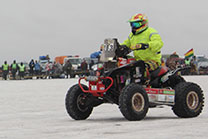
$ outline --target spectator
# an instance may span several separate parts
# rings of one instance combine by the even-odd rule
[[[11,65],[11,71],[13,79],[14,81],[16,79],[16,75],[18,68],[18,66],[15,59]]]
[[[53,75],[51,76],[54,78],[60,78],[62,73],[63,73],[63,68],[61,64],[57,62],[54,62],[52,67],[52,71]]]
[[[196,60],[196,57],[194,56],[190,63],[191,69],[191,71],[190,71],[192,75],[194,75],[198,74],[198,69],[197,68],[198,64]]]
[[[36,59],[35,64],[35,76],[36,74],[38,80],[39,77],[38,76],[40,75],[41,67],[39,63],[38,63]]]
[[[166,62],[166,66],[169,68],[171,69],[169,70],[175,70],[177,68],[178,64],[179,57],[177,53],[175,52],[169,56]]]
[[[94,61],[92,59],[89,65],[89,69],[92,70],[92,66],[94,65]]]
[[[24,79],[25,67],[25,66],[22,61],[18,66],[19,68],[19,72],[20,80],[23,79]]]
[[[51,72],[54,76],[55,73],[56,63],[55,60],[52,64],[52,68]]]
[[[88,69],[88,65],[85,59],[84,60],[81,64],[82,76],[85,75],[85,74]]]
[[[46,60],[50,61],[50,59],[49,55],[46,55]]]
[[[190,64],[191,60],[189,58],[185,58],[185,66],[190,66]]]
[[[48,62],[46,65],[46,73],[49,79],[51,78],[52,70],[53,66],[51,62]]]
[[[32,59],[29,64],[29,66],[30,70],[29,68],[30,75],[32,75],[33,77],[34,71],[35,64],[33,59]]]
[[[196,59],[196,56],[193,56],[193,62],[197,67],[198,65],[198,63]]]
[[[3,78],[5,80],[7,80],[7,78],[9,71],[9,64],[8,66],[7,62],[6,60],[2,66]]]
[[[186,67],[190,67],[191,61],[189,58],[185,58],[185,65]],[[189,75],[191,70],[189,69],[191,68],[187,68],[185,71],[185,75]]]
[[[84,72],[85,70],[86,72],[88,65],[86,61],[85,59],[81,64],[81,68]]]
[[[67,60],[63,68],[64,71],[66,75],[66,78],[68,78],[68,75],[71,73],[72,65],[70,61],[71,60]]]

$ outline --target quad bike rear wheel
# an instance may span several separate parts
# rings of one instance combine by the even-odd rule
[[[145,118],[147,111],[148,113],[149,104],[148,97],[146,92],[144,88],[140,85],[133,83],[128,85],[122,89],[121,94],[119,98],[119,107],[121,112],[126,119],[132,121],[141,120]]]
[[[175,91],[175,104],[172,109],[175,114],[179,117],[183,118],[187,118],[196,117],[202,112],[204,104],[204,96],[201,89],[197,84],[188,82],[182,82],[177,85],[176,84]]]
[[[77,84],[73,86],[68,90],[65,100],[65,103],[66,109],[68,113],[73,119],[78,120],[83,120],[87,119],[90,115],[93,109],[94,108],[87,105],[87,101],[89,101],[89,99],[88,94],[87,94],[83,92],[78,84]],[[84,85],[82,85],[84,89],[88,90],[88,87]]]

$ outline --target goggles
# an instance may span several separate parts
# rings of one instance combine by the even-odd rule
[[[142,23],[140,22],[132,22],[130,23],[131,27],[136,28],[138,28],[142,26]]]

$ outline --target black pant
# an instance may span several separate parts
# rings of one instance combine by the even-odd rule
[[[3,71],[3,79],[7,80],[8,71]]]
[[[32,74],[33,76],[34,72],[33,67],[32,69],[31,67],[29,71],[31,76]]]
[[[12,75],[13,79],[16,79],[16,70],[14,71],[12,71]]]
[[[65,78],[68,78],[68,74],[69,76],[71,72],[71,69],[67,69],[66,71],[66,75],[67,77]]]
[[[24,79],[24,71],[20,71],[22,72],[19,72],[20,79]]]

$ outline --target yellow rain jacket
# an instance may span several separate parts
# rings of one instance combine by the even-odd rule
[[[134,52],[134,56],[136,60],[142,60],[144,61],[153,60],[157,62],[159,63],[157,64],[161,64],[161,57],[162,57],[161,53],[161,49],[163,45],[163,41],[162,41],[160,36],[156,30],[152,28],[148,27],[146,30],[139,34],[135,35],[132,34],[134,33],[130,33],[129,37],[120,45],[125,45],[130,48],[130,47],[135,46],[137,45],[135,44],[142,43],[149,44],[149,48],[148,48],[144,50],[135,50]]]

